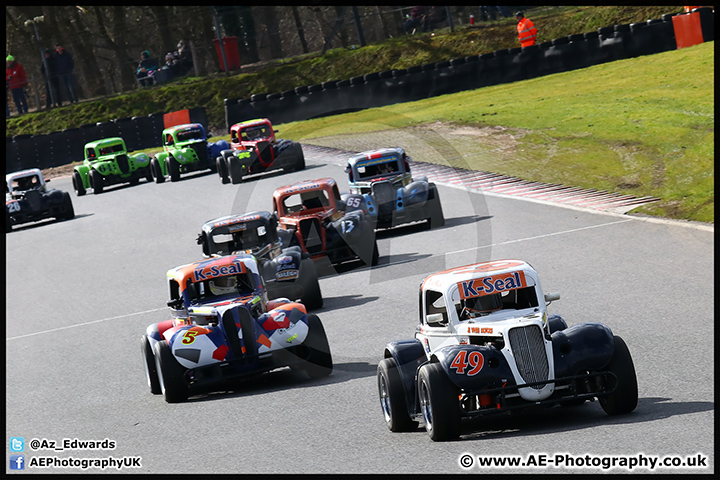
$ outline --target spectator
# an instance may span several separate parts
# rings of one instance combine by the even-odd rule
[[[525,17],[523,11],[518,11],[515,16],[518,21],[517,27],[518,35],[518,39],[521,44],[521,47],[526,47],[536,44],[537,30],[532,21],[531,21]]]
[[[45,57],[45,61],[41,65],[41,73],[44,77],[46,89],[46,108],[51,108],[51,106],[62,106],[60,95],[59,81],[56,67],[55,60],[50,49],[46,49],[44,53]],[[47,73],[46,70],[46,64],[47,66]]]
[[[432,6],[428,12],[425,16],[423,24],[423,32],[435,29],[446,20],[446,11],[445,7],[440,7]]]
[[[183,40],[180,40],[177,45],[178,61],[178,75],[183,75],[189,72],[193,68],[193,64],[192,53],[189,47],[185,45]]]
[[[153,85],[155,83],[152,75],[159,69],[157,59],[152,58],[148,50],[141,52],[141,59],[137,69],[136,76],[138,78],[140,85],[144,87]]]
[[[11,54],[6,57],[6,81],[11,92],[19,114],[28,113],[28,105],[24,89],[27,85],[27,80],[25,70],[15,59]]]
[[[424,20],[426,9],[424,6],[417,6],[412,9],[410,16],[406,21],[404,27],[405,32],[410,35],[414,34],[417,29],[422,25]]]
[[[58,43],[55,48],[56,52],[55,60],[56,72],[61,90],[67,91],[68,99],[71,103],[78,103],[78,98],[74,83],[74,63],[73,56]],[[58,97],[62,97],[61,93]]]

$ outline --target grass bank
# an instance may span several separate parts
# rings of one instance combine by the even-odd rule
[[[418,160],[516,176],[530,180],[558,183],[640,196],[656,196],[662,201],[635,209],[639,213],[714,223],[714,41],[694,47],[611,63],[534,79],[337,116],[287,124],[281,127],[282,136],[315,144],[355,150],[395,145],[403,146]]]

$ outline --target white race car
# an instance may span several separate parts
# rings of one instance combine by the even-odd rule
[[[528,263],[518,260],[499,260],[459,267],[430,275],[422,282],[420,290],[420,323],[416,329],[414,339],[391,342],[386,346],[383,359],[378,366],[378,388],[384,418],[391,431],[407,431],[416,428],[420,419],[424,421],[426,431],[434,441],[455,439],[461,434],[461,419],[507,412],[531,406],[575,405],[597,398],[604,411],[611,415],[627,413],[635,409],[638,398],[637,382],[632,358],[624,341],[603,324],[588,322],[568,327],[560,315],[548,315],[546,307],[551,301],[560,299],[559,293],[543,295],[537,273]]]

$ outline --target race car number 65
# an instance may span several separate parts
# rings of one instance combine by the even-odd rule
[[[464,350],[460,350],[456,355],[450,366],[452,368],[456,370],[457,374],[464,374],[466,369],[470,367],[466,374],[469,376],[473,376],[480,372],[484,363],[484,357],[480,352],[474,351],[468,352]]]

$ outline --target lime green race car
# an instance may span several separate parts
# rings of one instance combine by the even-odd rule
[[[171,183],[180,180],[180,174],[208,169],[215,173],[216,165],[215,160],[222,150],[228,149],[229,145],[224,139],[214,143],[208,143],[205,131],[201,124],[185,124],[166,128],[162,133],[162,139],[163,151],[155,155],[151,162],[152,174],[156,183],[163,183],[169,174]]]
[[[96,194],[101,194],[106,186],[125,183],[138,184],[140,179],[144,178],[150,183],[153,179],[150,167],[150,157],[144,153],[130,155],[122,138],[118,137],[112,137],[87,143],[84,148],[84,162],[74,168],[72,179],[74,190],[77,196],[83,196],[89,188]]]

